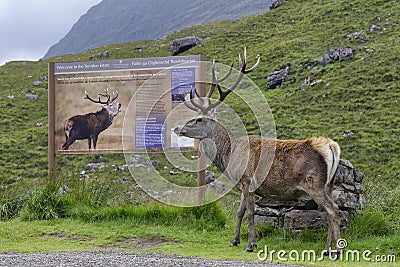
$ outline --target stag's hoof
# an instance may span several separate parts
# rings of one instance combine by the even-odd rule
[[[230,246],[238,246],[240,243],[240,241],[234,240],[230,243]]]
[[[254,252],[254,249],[257,248],[257,244],[255,243],[250,243],[252,244],[248,246],[250,247],[248,247],[243,251],[246,252]]]

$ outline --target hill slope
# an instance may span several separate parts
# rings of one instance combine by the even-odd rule
[[[189,26],[197,25],[223,19],[233,19],[250,15],[258,14],[268,10],[271,1],[249,0],[221,0],[217,1],[205,0],[184,1],[180,0],[148,0],[144,1],[138,0],[103,0],[101,3],[91,8],[86,14],[81,17],[64,38],[50,48],[46,54],[45,58],[71,53],[76,53],[83,52],[87,50],[109,44],[126,42],[138,40],[146,40],[157,39]]]
[[[205,53],[209,59],[216,58],[220,63],[230,64],[243,50],[244,45],[249,48],[249,60],[260,54],[262,59],[260,66],[250,76],[263,92],[273,111],[279,138],[294,139],[320,135],[329,136],[341,144],[343,158],[348,159],[365,174],[366,197],[369,204],[385,211],[388,219],[395,221],[395,227],[399,228],[400,188],[400,83],[398,34],[400,30],[400,2],[383,0],[324,1],[314,0],[291,0],[279,8],[260,15],[241,19],[237,22],[222,21],[188,28],[170,35],[165,40],[143,41],[108,46],[97,50],[109,49],[111,58],[149,57],[171,55],[167,45],[171,39],[194,34],[202,38],[208,37],[202,46],[195,47],[185,54]],[[47,60],[39,62],[13,62],[0,67],[0,105],[1,109],[0,122],[2,126],[0,137],[0,185],[18,177],[40,178],[45,176],[47,165],[47,127],[35,127],[36,121],[47,122],[47,92],[43,89],[46,85],[35,89],[31,82],[47,73]],[[318,61],[330,48],[351,47],[355,53],[350,59],[323,66]],[[59,157],[59,168],[68,173],[78,174],[91,158],[80,156]],[[268,72],[290,65],[289,75],[282,87],[267,91],[265,77]],[[226,100],[241,117],[249,131],[257,133],[253,117],[233,94]],[[53,60],[73,61],[89,57],[89,52],[76,55],[67,55]],[[40,95],[38,101],[33,102],[25,99],[26,87]],[[359,39],[347,40],[345,35],[362,31]],[[312,84],[300,88],[305,78],[310,78]],[[380,27],[379,31],[369,31],[372,24]],[[104,156],[102,160],[113,160],[119,156]],[[133,47],[143,47],[142,55],[135,51]],[[343,135],[344,130],[354,132],[351,136]],[[6,99],[9,93],[15,96],[14,100]]]

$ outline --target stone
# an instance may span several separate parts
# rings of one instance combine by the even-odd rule
[[[274,0],[271,2],[270,9],[275,9],[284,4],[285,2],[285,0]]]
[[[346,35],[345,38],[349,39],[347,40],[352,40],[360,38],[363,32],[361,30],[360,32],[356,32]]]
[[[267,207],[261,208],[259,207],[255,209],[255,214],[262,216],[274,216],[276,217],[282,215],[279,209],[275,209]]]
[[[184,52],[194,47],[195,46],[202,44],[202,40],[199,38],[195,36],[188,36],[190,37],[186,37],[178,39],[172,40],[169,45],[170,47],[171,53],[173,56]]]
[[[334,61],[338,61],[340,62],[344,60],[353,55],[353,50],[350,48],[333,48],[335,49],[331,49],[318,61],[324,66]]]
[[[90,163],[86,165],[86,170],[89,171],[93,171],[97,169],[102,169],[107,167],[105,163],[103,162],[99,162],[101,163]]]
[[[289,72],[289,67],[285,67],[287,68],[280,69],[275,71],[268,74],[266,78],[267,80],[267,88],[270,89],[274,89],[282,85],[285,79]]]
[[[343,190],[333,190],[332,195],[333,200],[336,202],[339,207],[339,208],[343,208],[356,209],[360,207],[360,204],[358,199],[356,195],[352,193],[348,192],[346,192]]]
[[[284,227],[291,229],[305,229],[303,228],[318,229],[323,227],[328,224],[328,219],[326,213],[321,211],[313,210],[303,211],[297,210],[293,210],[288,212],[284,216]]]
[[[369,29],[370,32],[379,31],[381,30],[381,27],[376,25],[372,25]]]
[[[160,162],[156,160],[147,160],[145,164],[153,166],[159,166],[160,164]]]
[[[304,210],[316,210],[318,209],[318,205],[310,196],[306,196],[306,197],[298,201],[297,202],[293,208],[295,209]]]
[[[364,190],[364,186],[360,183],[356,182],[355,185],[355,191],[353,192],[360,194],[362,194]]]
[[[27,94],[26,95],[26,99],[30,100],[34,101],[32,100],[37,100],[39,96],[34,94],[29,93]]]
[[[32,85],[37,87],[38,86],[39,86],[43,83],[40,81],[36,81],[32,83]]]
[[[278,227],[279,223],[279,221],[278,217],[274,217],[262,216],[256,214],[254,217],[254,223],[257,224],[265,223],[270,225],[274,227]]]
[[[259,197],[261,198],[256,199],[255,203],[259,206],[262,207],[270,207],[275,208],[288,207],[292,207],[296,205],[297,201],[282,201],[272,200]]]

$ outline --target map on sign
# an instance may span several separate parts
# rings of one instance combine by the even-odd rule
[[[53,63],[49,90],[54,90],[54,105],[54,134],[55,152],[59,154],[97,152],[106,153],[172,150],[181,148],[194,149],[195,144],[193,139],[176,136],[172,129],[197,114],[184,107],[183,102],[188,98],[191,88],[196,88],[196,81],[204,81],[205,77],[201,77],[201,55],[194,56],[179,56],[160,58],[141,58],[80,62],[67,62]]]

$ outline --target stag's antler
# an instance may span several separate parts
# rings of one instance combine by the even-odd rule
[[[100,93],[97,94],[98,98],[98,100],[95,100],[93,99],[88,95],[86,89],[85,91],[85,95],[84,99],[87,99],[95,103],[110,105],[112,103],[113,103],[118,96],[118,91],[114,92],[113,93],[113,97],[110,101],[111,96],[110,96],[108,88],[106,88],[105,93],[106,94]],[[107,99],[107,101],[101,101],[101,97],[106,97]]]
[[[187,107],[193,110],[202,112],[201,114],[205,115],[211,110],[217,107],[221,103],[223,102],[227,95],[229,95],[239,84],[244,75],[251,72],[256,69],[260,61],[260,56],[257,57],[257,61],[254,66],[249,69],[246,69],[247,61],[247,57],[246,48],[244,48],[244,58],[243,62],[239,53],[239,65],[240,71],[234,83],[225,91],[221,90],[220,83],[222,82],[230,76],[233,68],[233,63],[228,72],[220,79],[217,78],[215,70],[215,61],[214,59],[211,72],[212,74],[212,82],[209,90],[205,98],[208,103],[204,104],[204,100],[199,95],[196,90],[192,88],[190,92],[190,103],[186,101],[184,103]],[[218,101],[211,103],[210,98],[217,86],[220,97]],[[194,100],[195,96],[197,96],[199,101]]]

